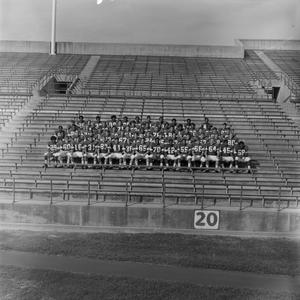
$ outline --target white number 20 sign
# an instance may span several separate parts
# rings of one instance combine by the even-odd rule
[[[204,229],[215,230],[219,229],[219,211],[199,210],[195,210],[194,219],[194,228],[197,229]]]

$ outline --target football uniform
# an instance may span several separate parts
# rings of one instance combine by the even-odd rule
[[[234,151],[234,147],[230,146],[227,142],[225,142],[221,144],[220,149],[221,159],[223,163],[230,163],[230,167],[232,166],[232,162],[234,161],[233,153]]]
[[[250,158],[248,155],[248,147],[245,145],[241,146],[240,144],[237,144],[234,150],[235,155],[235,159],[236,161],[245,162],[250,162],[251,159]]]
[[[50,141],[48,144],[47,148],[47,152],[44,154],[45,164],[49,163],[52,159],[56,159],[55,160],[59,157],[60,153],[60,145],[55,141]]]
[[[207,148],[206,153],[207,154],[206,159],[206,167],[209,167],[209,162],[215,162],[215,167],[218,168],[219,158],[219,150],[216,143],[214,142],[210,142],[207,144]]]

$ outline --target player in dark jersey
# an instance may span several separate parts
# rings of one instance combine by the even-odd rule
[[[76,124],[77,127],[81,129],[84,127],[85,123],[84,117],[81,115],[80,115]]]
[[[79,160],[82,165],[83,161],[83,139],[80,137],[76,137],[73,139],[72,146],[72,163],[74,163],[74,159]]]
[[[169,163],[171,162],[173,168],[176,168],[178,161],[179,157],[180,156],[176,155],[176,148],[173,141],[174,140],[170,140],[169,144],[168,144],[165,152],[166,152],[165,156],[165,160],[166,168],[169,168]]]
[[[108,164],[109,156],[111,152],[111,144],[109,139],[107,138],[101,138],[103,139],[99,140],[97,150],[98,148],[97,154],[97,158],[100,166],[107,166]]]
[[[70,166],[71,161],[72,153],[71,155],[72,147],[71,139],[70,137],[66,137],[63,141],[62,139],[60,155],[59,157],[59,161],[62,163],[64,163],[65,160],[68,168],[69,164]]]
[[[96,130],[97,128],[97,130],[102,128],[103,126],[103,121],[102,123],[101,118],[99,114],[98,116],[97,114],[96,119],[93,125]]]
[[[94,161],[93,162],[94,167],[95,166],[97,162],[97,157],[95,143],[92,136],[87,136],[83,144],[83,164],[88,167],[89,161],[90,160]]]
[[[163,160],[164,156],[162,150],[162,149],[159,138],[158,137],[154,139],[154,144],[153,142],[151,146],[153,155],[153,161],[157,161],[159,163],[160,167],[163,167]]]
[[[123,161],[123,150],[122,143],[120,143],[118,138],[115,139],[112,139],[111,146],[111,152],[109,155],[109,165],[112,166],[113,164],[113,160],[117,160],[118,161],[118,165],[120,168]]]
[[[212,125],[209,121],[210,120],[206,117],[205,116],[204,122],[201,126],[201,128],[205,130],[209,130],[210,131],[213,126]]]
[[[198,139],[195,143],[192,148],[192,162],[194,167],[198,167],[197,166],[198,161],[199,163],[200,168],[203,167],[205,162],[206,162],[205,155],[205,148],[202,147],[201,143],[202,142]]]
[[[243,141],[241,141],[237,143],[234,150],[235,160],[235,167],[238,171],[239,165],[239,163],[244,163],[248,166],[247,167],[249,173],[251,170],[251,164],[250,166],[251,159],[249,156],[248,152],[248,148]]]
[[[49,166],[51,161],[54,160],[54,165],[57,166],[57,159],[60,153],[60,149],[58,143],[57,145],[57,140],[56,136],[51,136],[50,141],[48,144],[47,151],[44,155],[45,164],[44,162],[44,164],[45,168]]]
[[[66,133],[64,129],[63,130],[63,126],[59,125],[61,126],[59,126],[57,131],[55,131],[55,135],[57,138],[57,140],[62,140],[66,137]]]
[[[137,149],[136,153],[134,157],[135,166],[139,166],[139,161],[141,161],[141,160],[146,162],[146,166],[149,167],[150,165],[149,158],[149,156],[147,160],[146,157],[148,151],[147,148],[147,143],[146,143],[144,138],[138,140],[136,145]]]
[[[220,147],[220,152],[221,160],[223,168],[225,168],[229,163],[229,168],[230,170],[233,166],[234,158],[234,146],[228,144],[228,140],[224,140]]]
[[[219,148],[218,148],[215,140],[214,139],[210,139],[207,145],[206,156],[206,167],[209,168],[209,164],[210,162],[214,162],[215,164],[215,170],[218,171],[219,167]]]
[[[180,142],[179,149],[179,154],[178,165],[177,165],[179,169],[181,166],[183,161],[187,161],[187,158],[189,154],[189,148],[187,144],[186,139],[184,139]],[[189,162],[190,164],[190,161]],[[189,166],[190,168],[190,165]]]

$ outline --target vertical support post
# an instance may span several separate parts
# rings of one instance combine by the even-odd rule
[[[163,208],[165,208],[165,184],[164,175],[164,171],[162,168],[162,198]]]
[[[90,179],[88,182],[88,204],[90,207],[90,199],[91,201],[90,196]]]
[[[129,194],[129,182],[126,182],[126,201],[125,205],[127,208],[128,204],[130,195]]]
[[[281,186],[279,186],[278,197],[278,211],[280,211],[281,207]]]
[[[204,203],[205,191],[205,187],[203,183],[202,188],[202,192],[201,207],[202,211],[204,207]]]
[[[242,205],[243,191],[243,187],[241,184],[240,195],[240,210],[242,210]]]
[[[55,47],[56,43],[56,0],[52,0],[52,17],[51,34],[51,49],[50,54],[52,55],[56,55]]]
[[[13,190],[13,205],[15,202],[15,178],[13,178],[13,188],[12,186]]]
[[[51,178],[50,183],[50,205],[54,204],[53,203],[53,183]]]

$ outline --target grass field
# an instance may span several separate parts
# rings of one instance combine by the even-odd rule
[[[189,284],[161,282],[137,279],[108,277],[66,273],[62,272],[26,269],[11,267],[1,267],[0,272],[0,299],[11,300],[16,300],[20,299],[25,300],[55,300],[89,300],[87,299],[124,300],[140,299],[147,300],[162,300],[221,299],[233,299],[254,300],[259,299],[263,300],[292,299],[297,299],[297,295],[255,290],[227,288],[205,287]]]
[[[122,261],[129,261],[171,265],[199,268],[210,268],[235,271],[245,271],[259,273],[293,275],[300,274],[300,241],[285,239],[266,239],[208,236],[198,236],[174,234],[117,234],[95,233],[53,233],[22,231],[0,231],[0,250],[15,250],[41,253],[45,254],[84,257]]]

